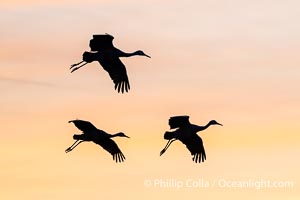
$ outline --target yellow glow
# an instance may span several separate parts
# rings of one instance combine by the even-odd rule
[[[218,199],[299,199],[299,147],[300,87],[299,52],[300,46],[299,3],[295,1],[245,1],[241,0],[223,1],[161,1],[153,2],[131,0],[125,1],[68,1],[12,1],[0,2],[0,23],[1,27],[0,48],[0,109],[1,132],[0,157],[0,199],[182,199],[191,198]],[[127,68],[132,90],[127,94],[117,94],[108,75],[97,63],[92,63],[72,74],[68,72],[70,65],[81,60],[83,51],[89,51],[88,42],[94,33],[109,33],[115,36],[114,44],[124,51],[142,50],[153,58],[135,57],[122,59]],[[214,126],[200,133],[207,152],[207,161],[199,165],[192,162],[191,157],[185,146],[176,141],[161,158],[159,153],[167,141],[163,140],[163,133],[169,129],[168,120],[171,115],[190,115],[190,122],[203,126],[210,120],[214,119],[222,123],[224,127]],[[127,159],[122,165],[114,163],[111,156],[96,144],[84,143],[67,155],[63,151],[73,142],[72,135],[81,132],[67,121],[75,118],[88,120],[109,133],[124,132],[132,139],[115,138]],[[275,181],[294,181],[294,188],[269,189],[237,188],[180,188],[148,187],[144,185],[146,180],[182,180],[202,178],[211,182],[223,179],[230,180],[261,179]]]

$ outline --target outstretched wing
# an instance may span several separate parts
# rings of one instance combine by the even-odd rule
[[[116,91],[124,93],[124,91],[128,92],[130,90],[130,86],[128,78],[127,73],[125,66],[118,57],[115,57],[111,58],[104,58],[99,61],[103,68],[109,73],[110,77],[113,81],[115,85],[115,89]]]
[[[173,116],[175,117],[170,117],[169,122],[170,128],[172,129],[176,128],[180,128],[189,124],[190,124],[189,120],[189,116]]]
[[[125,159],[125,157],[115,142],[111,139],[102,139],[100,140],[94,141],[95,143],[99,145],[104,149],[110,153],[113,157],[113,161],[114,160],[117,162],[123,162]]]
[[[83,132],[85,132],[83,133],[94,131],[98,129],[91,123],[92,122],[81,120],[72,120],[70,121],[69,122],[69,123],[73,122],[76,127]]]
[[[187,148],[191,153],[191,155],[194,157],[191,159],[197,163],[201,163],[201,160],[203,163],[206,159],[206,155],[205,150],[204,148],[202,139],[196,134],[195,134],[190,137],[182,141],[186,146]]]
[[[90,41],[90,45],[91,49],[93,49],[99,51],[108,49],[112,49],[113,47],[113,42],[112,42],[114,38],[113,36],[108,34],[103,34],[105,35],[93,35],[93,39],[91,40]]]

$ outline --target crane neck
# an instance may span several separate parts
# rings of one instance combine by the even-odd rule
[[[117,132],[116,134],[110,134],[110,138],[117,137],[119,136]]]
[[[210,121],[208,124],[204,126],[204,129],[207,129],[210,125],[211,127],[211,125]]]
[[[134,51],[136,52],[129,53],[123,52],[122,58],[123,57],[129,57],[133,56],[138,55],[138,51]]]
[[[210,126],[211,126],[211,125],[210,121],[207,125],[203,126],[197,126],[197,132],[200,131],[202,131],[206,129]]]
[[[110,134],[110,136],[111,138],[116,137],[122,137],[122,133],[117,133],[115,134]]]

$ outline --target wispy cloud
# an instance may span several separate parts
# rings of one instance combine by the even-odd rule
[[[28,85],[32,85],[46,87],[58,88],[59,86],[55,84],[44,81],[34,80],[20,78],[16,78],[10,77],[0,76],[0,82],[8,82],[16,84]]]
[[[85,88],[84,89],[79,86],[79,87],[62,84],[58,84],[45,81],[35,80],[31,79],[27,79],[16,77],[11,77],[1,76],[0,74],[0,84],[6,82],[6,83],[22,85],[44,87],[56,89],[65,90],[71,90],[87,92],[93,92],[93,90]]]

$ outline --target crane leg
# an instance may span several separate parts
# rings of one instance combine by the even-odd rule
[[[67,153],[73,150],[77,146],[81,143],[85,141],[79,141],[79,140],[76,141],[69,147],[65,151]],[[77,143],[77,144],[76,143]],[[76,145],[75,145],[76,144]]]
[[[87,64],[87,62],[85,62],[85,63],[79,66],[72,69],[71,72],[71,73],[77,70]],[[72,68],[71,66],[70,70]],[[84,62],[83,60],[82,62]]]
[[[82,61],[71,65],[70,69],[71,69],[76,66],[81,64],[82,63],[86,61]]]
[[[168,149],[172,142],[173,142],[177,139],[173,139],[169,140],[164,148],[160,153],[160,157],[163,153],[166,153],[164,152]]]

